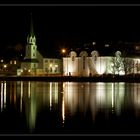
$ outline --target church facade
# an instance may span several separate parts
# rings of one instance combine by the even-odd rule
[[[25,55],[24,59],[21,63],[21,68],[17,70],[17,75],[49,75],[47,74],[61,75],[62,73],[62,59],[52,58],[44,58],[41,54],[37,49],[36,38],[34,33],[33,26],[32,17],[31,19],[30,32],[27,38],[27,43],[25,51]]]

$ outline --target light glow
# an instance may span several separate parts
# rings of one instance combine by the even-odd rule
[[[66,53],[66,49],[62,49],[62,52],[63,54]]]

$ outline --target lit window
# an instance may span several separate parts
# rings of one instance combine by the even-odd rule
[[[135,50],[140,50],[140,46],[135,46]]]
[[[55,65],[55,68],[59,67],[57,66],[59,65]]]
[[[72,55],[72,61],[76,60],[75,59],[74,55],[73,57]]]
[[[14,64],[16,64],[16,60],[14,60]]]
[[[109,44],[105,44],[105,47],[109,47]]]
[[[52,67],[52,64],[50,64],[50,67]]]

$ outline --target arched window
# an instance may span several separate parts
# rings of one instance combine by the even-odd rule
[[[77,55],[75,51],[71,51],[69,54],[70,58],[71,56],[72,61],[75,61],[75,58]]]
[[[92,57],[94,62],[98,61],[97,60],[97,58],[99,55],[98,51],[92,51],[91,54]]]

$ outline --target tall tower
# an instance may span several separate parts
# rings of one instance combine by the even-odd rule
[[[27,35],[27,40],[26,51],[24,61],[26,64],[25,66],[27,70],[29,70],[33,72],[36,71],[37,67],[38,67],[37,52],[36,38],[34,33],[33,24],[32,13],[31,15],[30,28],[30,32],[28,36]]]

